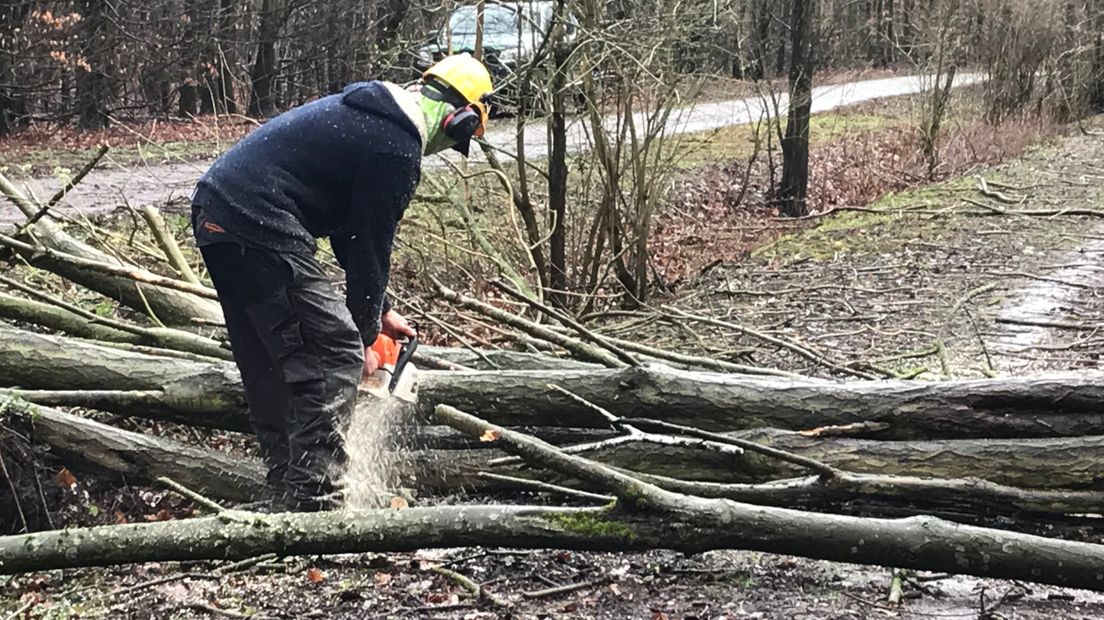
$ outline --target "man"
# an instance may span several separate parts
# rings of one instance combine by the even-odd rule
[[[395,229],[419,181],[421,157],[452,147],[467,156],[470,138],[481,135],[488,116],[484,101],[493,89],[489,72],[480,62],[466,54],[446,58],[426,71],[422,81],[410,90],[383,81],[360,82],[268,121],[219,158],[200,180],[193,196],[192,221],[197,243],[219,295],[235,359],[244,383],[251,421],[268,470],[267,481],[277,508],[308,511],[333,508],[340,494],[334,484],[345,457],[338,430],[352,411],[360,378],[375,371],[379,360],[369,348],[381,330],[393,337],[414,334],[408,322],[389,307],[385,294]],[[346,300],[342,300],[313,256],[320,237],[328,237],[334,254],[346,273]]]

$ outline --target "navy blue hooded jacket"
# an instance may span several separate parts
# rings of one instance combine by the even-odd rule
[[[420,179],[422,147],[419,131],[380,81],[351,84],[340,94],[330,95],[280,115],[255,130],[215,161],[199,182],[192,202],[206,218],[245,244],[281,252],[314,254],[318,237],[329,237],[337,259],[346,272],[348,307],[366,345],[373,342],[378,332],[380,315],[388,308],[385,294],[396,227]],[[198,234],[198,244],[204,245],[222,240]]]

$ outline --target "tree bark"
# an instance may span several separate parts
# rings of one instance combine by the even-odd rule
[[[37,258],[28,256],[33,264],[120,302],[144,314],[151,310],[164,324],[179,325],[192,325],[194,318],[221,321],[223,317],[218,303],[186,293],[160,287],[139,285],[132,279],[91,270],[44,255]],[[56,251],[109,264],[119,264],[119,261],[72,237],[52,222],[43,219],[35,223],[32,229],[36,243]],[[0,174],[0,191],[30,219],[41,207],[33,202],[5,177]],[[141,268],[132,267],[136,270],[144,272]]]
[[[530,462],[584,480],[618,496],[617,507],[573,509],[514,506],[453,506],[372,511],[266,515],[231,513],[183,521],[73,529],[0,538],[0,573],[152,561],[233,560],[274,552],[283,555],[410,550],[429,547],[498,546],[623,551],[662,548],[696,553],[714,549],[746,549],[832,560],[1034,581],[1069,587],[1104,589],[1104,546],[1052,539],[986,528],[959,525],[936,518],[874,519],[798,511],[674,493],[582,458],[565,454],[543,443],[455,410],[443,409],[437,413],[452,426],[474,437],[491,433],[495,442]]]
[[[809,171],[809,131],[812,97],[812,73],[813,69],[812,40],[813,0],[792,0],[790,31],[791,37],[791,57],[789,75],[790,96],[789,101],[789,114],[785,134],[781,141],[783,156],[783,170],[779,190],[779,201],[782,214],[792,217],[800,217],[809,214],[806,199]]]
[[[131,484],[151,484],[159,477],[166,476],[196,492],[231,501],[247,501],[264,496],[264,467],[256,460],[187,445],[178,442],[123,430],[85,418],[0,395],[0,418],[12,422],[34,443],[51,446],[50,452],[73,471],[103,474],[113,478],[121,477]]]
[[[58,306],[13,296],[0,292],[0,318],[20,321],[63,332],[70,335],[97,341],[138,345],[165,350],[166,355],[175,352],[185,352],[208,358],[232,360],[232,352],[217,341],[182,330],[167,328],[133,326],[119,321],[98,322],[91,318]],[[121,329],[111,325],[127,326],[131,329]]]
[[[720,431],[765,427],[798,430],[875,421],[889,426],[867,434],[886,439],[990,437],[1036,437],[1104,434],[1104,385],[1096,374],[1049,375],[1025,378],[920,382],[887,380],[838,383],[826,380],[755,377],[655,368],[600,369],[589,370],[537,371],[424,373],[420,382],[421,407],[443,402],[475,408],[498,422],[514,425],[605,427],[605,420],[586,406],[547,387],[552,382],[620,416],[650,417]]]
[[[277,59],[276,44],[280,31],[286,19],[286,8],[282,6],[281,0],[262,0],[259,16],[260,21],[256,54],[251,73],[251,94],[248,111],[249,115],[255,117],[272,117],[278,112],[276,97]]]
[[[550,141],[548,176],[550,234],[549,241],[549,291],[547,296],[550,303],[559,308],[566,307],[567,275],[566,240],[567,190],[568,175],[566,131],[566,79],[568,50],[564,46],[566,15],[565,2],[561,0],[556,3],[553,19],[557,21],[552,32],[553,61],[550,98],[551,108],[548,122]]]
[[[1008,486],[1043,489],[1104,489],[1099,473],[1099,453],[1104,447],[1104,437],[986,440],[881,441],[840,438],[811,438],[772,429],[732,433],[733,437],[748,440],[810,458],[847,472],[881,476],[912,476],[949,479],[977,478]],[[685,446],[671,446],[632,442],[601,447],[584,452],[588,457],[614,467],[666,477],[724,484],[755,484],[804,476],[806,469],[748,451],[738,457]],[[571,482],[545,472],[515,465],[490,465],[503,455],[482,442],[461,447],[440,436],[437,431],[420,431],[413,443],[455,448],[420,450],[408,459],[419,471],[419,485],[436,490],[477,489],[488,487],[476,474],[482,470],[554,482]],[[527,431],[556,443],[601,443],[602,439],[581,429],[569,430],[544,427],[524,427]]]
[[[609,427],[607,422],[591,408],[549,387],[553,383],[619,416],[653,418],[721,432],[768,427],[791,430],[873,422],[879,424],[862,434],[879,439],[999,438],[1104,435],[1104,383],[1094,374],[1044,375],[1035,377],[924,382],[894,381],[837,382],[826,380],[756,377],[656,368],[600,368],[518,371],[421,371],[419,375],[419,407],[424,414],[439,402],[481,409],[494,422],[515,426]],[[163,390],[166,405],[149,415],[197,425],[244,430],[243,395],[235,367],[227,363],[205,363],[124,352],[70,339],[1,327],[0,385],[47,390]]]
[[[80,37],[82,62],[77,63],[75,84],[76,88],[79,124],[82,129],[101,129],[108,127],[109,119],[106,108],[111,89],[110,82],[110,69],[106,67],[110,43],[107,39],[107,20],[103,13],[107,8],[107,3],[102,0],[82,0],[77,7],[81,15],[82,32]]]
[[[244,395],[236,368],[230,362],[206,363],[130,352],[77,340],[0,327],[0,386],[29,389],[155,391],[162,395],[158,403],[126,403],[116,406],[102,405],[102,410],[151,418],[181,421],[192,424],[230,430],[248,430],[249,426],[244,414]]]

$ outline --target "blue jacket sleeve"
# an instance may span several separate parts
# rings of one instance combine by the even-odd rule
[[[389,277],[390,260],[396,228],[414,192],[420,177],[420,160],[394,155],[375,154],[369,167],[361,167],[362,173],[353,184],[348,225],[330,238],[336,259],[346,272],[347,306],[366,346],[374,342],[379,332],[381,315],[388,309],[386,290]]]

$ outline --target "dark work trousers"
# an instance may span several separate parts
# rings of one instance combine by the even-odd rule
[[[332,500],[323,499],[335,493],[335,478],[346,457],[338,430],[350,417],[362,371],[364,347],[343,298],[328,281],[319,263],[311,255],[282,253],[230,243],[217,243],[200,248],[219,296],[234,356],[245,387],[251,424],[258,438],[268,473],[267,480],[276,500],[302,510],[317,510],[332,506]]]

